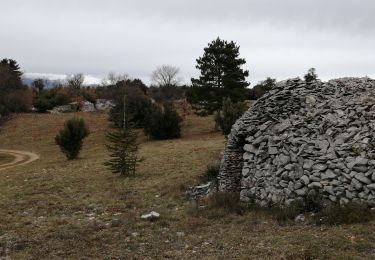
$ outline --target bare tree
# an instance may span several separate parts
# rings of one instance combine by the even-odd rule
[[[35,79],[34,79],[31,85],[32,85],[33,88],[40,92],[44,90],[44,89],[48,84],[47,79],[39,78]]]
[[[181,81],[181,79],[177,77],[180,71],[179,68],[169,65],[162,65],[161,67],[157,67],[157,68],[152,74],[151,78],[154,84],[155,84],[159,86],[178,85]]]
[[[69,88],[73,90],[79,90],[82,86],[84,82],[84,75],[81,73],[76,74],[68,75],[66,78],[67,83]]]
[[[110,73],[109,73],[107,77],[102,80],[101,85],[104,86],[113,85],[117,85],[115,84],[121,81],[126,81],[130,79],[128,75],[126,74],[122,74],[116,75],[116,74],[112,72]]]

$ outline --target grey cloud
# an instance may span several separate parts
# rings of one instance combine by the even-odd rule
[[[373,46],[375,39],[375,17],[373,13],[375,2],[371,0],[318,0],[314,1],[296,0],[284,0],[240,1],[206,0],[174,1],[170,0],[148,1],[131,1],[109,0],[104,1],[84,0],[38,0],[30,1],[13,0],[1,3],[0,30],[1,34],[0,49],[0,57],[12,57],[18,60],[27,72],[53,73],[68,74],[78,72],[100,76],[112,71],[142,78],[147,81],[153,69],[162,64],[171,64],[179,67],[187,83],[190,77],[198,74],[195,68],[195,59],[202,54],[204,47],[217,36],[236,41],[241,47],[241,55],[247,59],[246,68],[250,70],[250,79],[253,83],[267,76],[282,78],[300,76],[310,67],[315,66],[322,77],[327,78],[350,75],[358,76],[375,75],[371,68],[375,61]]]

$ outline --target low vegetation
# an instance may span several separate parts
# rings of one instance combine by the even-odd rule
[[[218,112],[215,115],[215,120],[216,124],[220,129],[224,135],[228,135],[230,132],[234,123],[236,122],[236,120],[240,118],[246,110],[247,109],[246,104],[242,102],[238,102],[236,103],[232,102],[230,98],[224,98],[223,103],[222,109]]]
[[[220,161],[216,161],[214,162],[210,162],[212,163],[208,164],[206,169],[203,174],[199,178],[202,183],[211,182],[209,181],[217,183],[217,178],[219,173],[220,167]]]
[[[261,259],[331,259],[374,258],[375,221],[346,225],[316,225],[310,224],[280,225],[271,214],[259,210],[243,209],[237,212],[236,207],[222,205],[235,204],[228,199],[215,198],[211,203],[202,200],[196,205],[185,198],[186,187],[195,185],[208,163],[217,159],[217,155],[223,150],[225,139],[220,133],[213,132],[214,124],[213,118],[189,116],[181,127],[182,138],[164,141],[148,141],[145,136],[139,135],[139,164],[134,178],[119,178],[102,164],[109,159],[105,145],[108,128],[107,115],[103,113],[79,113],[90,128],[91,133],[87,138],[79,159],[68,162],[52,142],[64,121],[70,118],[71,114],[54,115],[46,114],[21,114],[5,124],[0,134],[0,143],[7,147],[20,150],[32,150],[40,155],[40,159],[30,164],[9,169],[0,173],[0,220],[0,251],[12,259],[101,258],[133,258],[153,259],[157,258],[206,259],[254,258]],[[140,216],[152,210],[161,214],[161,218],[154,222],[141,221]]]
[[[207,199],[206,200],[206,206],[202,207],[201,214],[205,214],[213,209],[222,210],[227,213],[243,214],[245,212],[256,212],[268,215],[277,221],[278,224],[283,226],[288,225],[294,225],[297,223],[303,223],[307,225],[338,225],[364,223],[371,221],[375,221],[375,212],[369,206],[363,205],[353,202],[343,205],[336,203],[331,203],[324,207],[320,196],[318,195],[307,196],[304,200],[298,200],[285,207],[279,207],[274,205],[260,206],[253,201],[245,203],[241,203],[239,199],[240,195],[237,193],[228,193],[216,192]]]
[[[55,139],[56,143],[69,160],[76,159],[79,153],[82,148],[83,143],[83,139],[89,135],[89,130],[85,122],[82,118],[71,118],[65,122],[62,130],[56,135]]]
[[[147,124],[144,129],[144,133],[149,137],[153,139],[159,140],[172,139],[181,137],[181,125],[182,119],[177,112],[173,104],[171,103],[167,103],[162,106],[153,105],[151,113],[147,116]]]
[[[41,79],[34,81],[31,88],[22,84],[20,68],[16,61],[5,59],[0,62],[0,119],[15,112],[14,119],[5,123],[0,134],[0,143],[8,148],[31,150],[40,155],[40,159],[27,165],[10,168],[0,176],[0,258],[25,259],[94,259],[98,258],[119,259],[212,259],[278,259],[375,258],[375,224],[373,211],[357,204],[338,205],[322,208],[321,197],[317,194],[283,208],[273,207],[261,207],[254,202],[242,203],[238,193],[217,192],[206,198],[193,201],[186,199],[186,189],[200,182],[216,182],[220,167],[217,156],[224,149],[225,137],[213,129],[218,126],[224,135],[229,134],[232,126],[246,109],[243,100],[260,97],[275,85],[275,79],[268,78],[249,91],[247,81],[248,71],[241,68],[247,61],[239,57],[239,45],[218,38],[209,44],[196,64],[202,75],[192,81],[192,87],[179,86],[178,68],[171,66],[160,66],[153,74],[154,85],[149,88],[138,79],[112,75],[98,88],[83,87],[84,74],[69,75],[64,84],[48,90]],[[112,99],[116,105],[109,113],[111,124],[107,122],[108,113],[74,113],[80,117],[70,118],[72,114],[60,114],[16,113],[30,111],[32,105],[40,112],[45,112],[55,106],[86,100],[94,103],[96,98]],[[172,102],[186,97],[199,117],[188,114],[183,122]],[[141,215],[155,210],[162,216],[153,222],[142,220]],[[305,78],[307,83],[317,80],[316,70],[310,70]],[[0,164],[8,162],[11,158],[0,155]],[[129,123],[141,129],[121,128]],[[128,176],[133,174],[134,178],[120,178],[112,173]],[[302,213],[306,221],[295,222]],[[85,138],[85,149],[81,149]]]

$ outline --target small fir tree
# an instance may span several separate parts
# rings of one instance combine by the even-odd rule
[[[82,147],[83,139],[89,135],[89,130],[84,120],[80,118],[73,118],[66,121],[62,130],[56,135],[55,140],[59,146],[61,150],[66,156],[68,160],[76,159]]]
[[[106,146],[110,154],[111,159],[104,163],[113,173],[122,175],[123,176],[127,176],[135,174],[136,169],[137,153],[138,148],[137,143],[137,135],[129,123],[126,114],[126,94],[124,88],[123,103],[123,107],[122,111],[123,117],[122,121],[123,125],[119,128],[112,132],[107,134],[107,139],[109,143]]]
[[[106,145],[108,150],[109,150],[111,159],[104,163],[113,173],[118,174],[125,176],[133,175],[136,171],[137,149],[137,145],[136,141],[137,137],[136,133],[130,128],[123,129],[117,129],[116,131],[107,134],[107,139],[110,143]]]

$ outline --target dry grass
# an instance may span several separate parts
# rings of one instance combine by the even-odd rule
[[[4,164],[6,164],[12,162],[15,158],[14,156],[7,154],[0,153],[0,166]]]
[[[196,205],[184,198],[184,188],[196,183],[208,163],[216,160],[224,146],[224,138],[218,133],[212,132],[214,121],[210,118],[189,117],[184,123],[183,138],[169,141],[147,141],[145,137],[140,137],[140,159],[137,176],[130,178],[123,178],[113,175],[102,164],[108,157],[104,145],[107,128],[106,115],[101,113],[78,114],[86,119],[91,129],[91,135],[87,138],[79,160],[67,161],[54,143],[54,136],[65,120],[73,115],[23,114],[6,123],[0,133],[1,148],[34,151],[42,157],[31,164],[10,169],[0,173],[0,257],[9,256],[13,259],[80,259],[84,258],[117,259],[158,259],[162,258],[203,259],[332,259],[375,258],[375,223],[335,226],[331,227],[307,225],[279,226],[271,217],[259,212],[247,212],[241,215],[203,207],[204,201]],[[140,215],[152,210],[161,213],[161,220],[154,222],[140,221]]]

